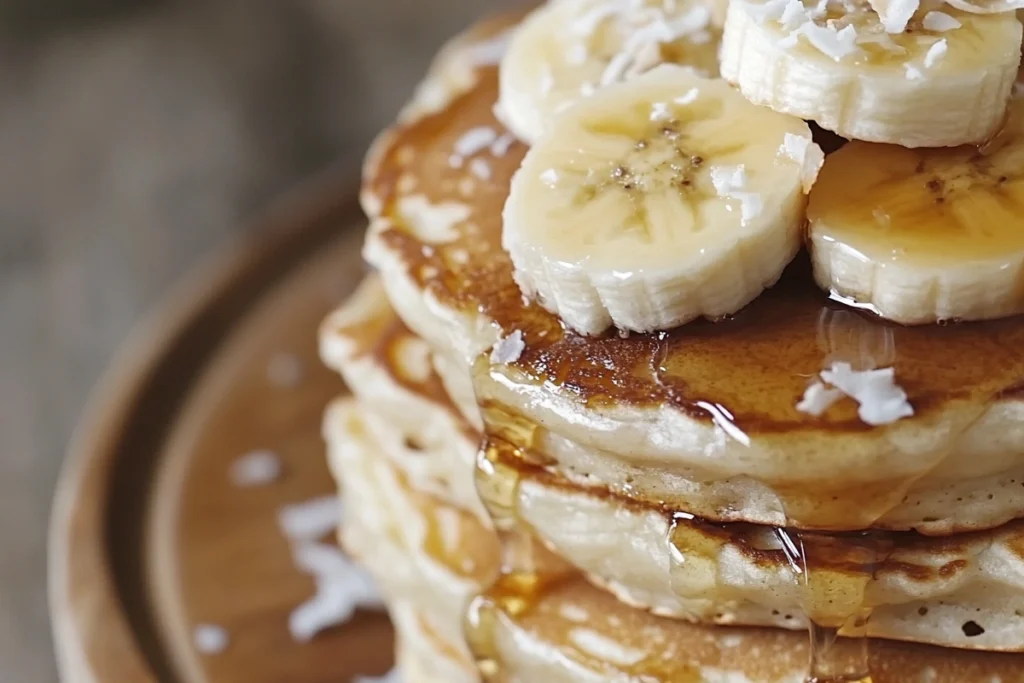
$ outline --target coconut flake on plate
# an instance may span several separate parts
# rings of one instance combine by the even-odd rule
[[[278,523],[284,534],[291,540],[296,542],[305,541],[315,541],[334,531],[340,523],[341,511],[339,502],[336,496],[327,496],[285,506],[278,511]]]
[[[230,642],[230,637],[227,631],[223,627],[211,624],[202,624],[195,627],[193,631],[193,642],[196,648],[201,654],[208,655],[212,655],[219,654],[227,648]]]
[[[498,158],[504,157],[516,140],[515,136],[510,133],[505,133],[495,140],[490,149],[491,154]]]
[[[252,451],[240,457],[233,462],[230,469],[230,478],[233,484],[239,487],[251,487],[267,485],[277,480],[280,476],[282,469],[280,458],[276,453],[263,449]]]
[[[466,132],[457,139],[453,146],[453,150],[456,155],[464,158],[472,156],[492,145],[498,139],[498,133],[492,128],[488,126],[479,126],[471,129]]]
[[[319,573],[314,574],[316,586],[316,594],[293,611],[289,617],[289,631],[297,642],[308,642],[322,631],[348,622],[359,608],[382,609],[382,600],[375,583],[366,571],[346,558],[340,550],[336,550],[335,559],[328,560],[326,554],[321,556],[307,555],[306,560],[315,558],[331,568],[317,567]]]
[[[473,158],[469,164],[469,172],[479,179],[486,181],[491,179],[492,175],[491,168],[487,161],[481,158]]]

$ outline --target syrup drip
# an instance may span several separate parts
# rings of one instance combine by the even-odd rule
[[[870,664],[870,641],[866,635],[872,609],[866,593],[877,570],[888,558],[895,546],[889,536],[869,533],[861,534],[828,535],[777,528],[775,532],[792,570],[802,589],[802,608],[809,621],[810,648],[809,671],[806,683],[871,683]],[[861,577],[859,582],[836,582],[824,566],[833,566],[838,562],[848,563],[856,576]]]
[[[886,532],[829,534],[741,524],[726,525],[707,522],[691,514],[680,511],[672,513],[668,539],[673,590],[682,597],[711,599],[725,612],[731,604],[723,597],[716,564],[721,548],[739,533],[757,550],[783,554],[800,589],[800,607],[809,622],[810,640],[809,672],[805,683],[871,683],[867,630],[872,608],[867,592],[879,567],[888,559],[896,541]],[[526,613],[543,594],[546,587],[572,570],[542,549],[543,559],[538,559],[538,545],[516,512],[522,478],[551,464],[535,453],[540,428],[516,413],[491,401],[480,404],[486,435],[477,457],[476,476],[477,490],[502,539],[502,568],[495,584],[472,602],[466,618],[466,636],[485,681],[503,681],[494,637],[501,619],[515,619]],[[885,356],[888,339],[859,350],[863,356]],[[833,351],[843,352],[833,327],[825,337]],[[474,369],[477,376],[490,372],[490,367],[482,361]],[[660,372],[659,356],[651,364],[656,376]]]

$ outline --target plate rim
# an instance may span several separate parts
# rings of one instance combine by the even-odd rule
[[[251,223],[253,227],[222,243],[180,278],[134,326],[93,389],[69,441],[52,502],[47,543],[48,603],[59,679],[65,683],[157,683],[166,679],[143,650],[113,577],[108,535],[114,482],[122,436],[153,391],[153,373],[182,350],[183,343],[202,326],[203,319],[233,296],[243,298],[244,305],[232,313],[237,320],[272,286],[340,232],[342,225],[324,219],[337,215],[359,216],[358,177],[351,163],[340,163],[291,188]],[[208,359],[220,341],[211,341],[200,356]],[[289,256],[282,269],[281,254]]]

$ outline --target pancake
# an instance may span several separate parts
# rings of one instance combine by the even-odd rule
[[[494,578],[498,570],[501,554],[497,537],[473,515],[430,494],[412,489],[406,476],[384,456],[365,425],[365,411],[350,400],[341,400],[331,406],[325,419],[325,432],[332,470],[343,491],[343,543],[346,549],[363,562],[378,581],[387,599],[409,601],[426,619],[437,636],[460,652],[466,661],[471,661],[461,631],[462,611],[468,599]]]
[[[463,418],[448,399],[448,394],[433,366],[433,352],[421,339],[411,334],[392,313],[378,279],[368,277],[350,299],[323,322],[320,337],[321,357],[328,366],[340,372],[366,410],[364,420],[365,428],[373,432],[375,439],[388,445],[385,451],[420,490],[430,492],[476,515],[485,524],[491,524],[476,492],[473,470],[478,448],[477,429]]]
[[[362,198],[372,221],[364,254],[380,272],[389,297],[403,321],[435,348],[453,350],[472,371],[478,399],[585,449],[588,476],[608,476],[598,484],[629,489],[638,497],[659,501],[670,491],[675,505],[713,521],[738,521],[817,530],[912,529],[935,535],[997,527],[1019,515],[1024,476],[1024,320],[1016,318],[991,322],[908,328],[886,323],[831,301],[817,289],[803,260],[790,265],[779,284],[727,321],[693,323],[666,333],[588,338],[566,331],[555,316],[523,300],[500,242],[501,212],[510,180],[525,153],[522,144],[493,145],[475,156],[490,170],[486,181],[448,163],[457,140],[484,126],[500,141],[508,135],[495,116],[497,68],[481,65],[469,86],[462,86],[437,113],[405,121],[381,136],[367,165]],[[892,367],[916,414],[885,427],[868,427],[857,418],[853,402],[844,402],[817,419],[795,409],[812,377],[837,360],[859,367]],[[488,363],[486,353],[498,340],[522,333],[526,348],[509,363]],[[455,52],[487,39],[500,29],[492,23],[456,43]],[[444,83],[445,62],[427,80]],[[448,54],[446,62],[473,63],[463,59]],[[536,446],[532,440],[514,445],[527,450]]]
[[[802,541],[827,546],[813,572],[817,595],[828,598],[808,605],[800,579],[773,529],[742,523],[712,524],[657,506],[644,506],[601,489],[574,483],[554,472],[511,458],[490,469],[489,477],[480,479],[480,489],[498,515],[511,516],[531,530],[553,550],[629,604],[693,621],[807,630],[809,617],[820,623],[844,619],[851,602],[873,607],[868,633],[874,636],[966,648],[1024,650],[1024,522],[946,539],[931,539],[909,533],[887,536],[878,558],[863,560],[864,549],[855,538],[853,551],[829,547],[827,539],[805,536]],[[367,410],[359,410],[358,422],[389,462],[401,465],[402,438],[390,425]],[[445,473],[446,467],[469,467],[461,459],[441,458],[437,470],[447,479],[459,479],[458,472]],[[435,383],[420,385],[420,402],[440,404]],[[390,375],[384,354],[375,354],[381,378]],[[435,451],[416,455],[421,461],[437,456]]]
[[[443,492],[447,499],[484,517],[471,472],[479,441],[480,419],[468,373],[448,355],[430,349],[394,315],[378,276],[369,276],[355,297],[327,319],[321,330],[322,356],[331,367],[340,370],[359,399],[388,420],[370,419],[374,427],[381,426],[392,433],[380,433],[378,438],[394,440],[398,433],[418,444],[403,458],[401,449],[387,448],[420,486]],[[611,453],[582,445],[536,425],[527,426],[535,453],[554,471],[580,485],[605,487],[617,496],[646,505],[691,513],[706,519],[725,522],[744,521],[743,501],[753,501],[760,509],[772,511],[771,517],[755,521],[782,526],[782,505],[776,493],[747,476],[709,482],[629,464]],[[903,503],[888,515],[896,528],[911,528],[921,518],[938,519],[955,507],[992,510],[1002,503],[1016,510],[1017,490],[1024,478],[1024,466],[1019,473],[985,478],[975,491],[976,480],[944,481],[941,489],[930,489],[928,483],[910,488]],[[523,426],[523,416],[509,415],[507,409],[493,403],[485,406],[493,425],[499,421]],[[412,373],[408,367],[418,364],[402,357],[401,352],[416,348],[412,358],[433,357],[433,372],[421,361]],[[422,457],[425,449],[431,457]]]
[[[538,579],[517,584],[504,580],[471,605],[468,634],[475,644],[494,655],[492,663],[509,683],[610,682],[643,681],[647,683],[800,683],[806,673],[808,648],[805,635],[782,630],[694,625],[628,607],[571,572],[559,568],[558,562],[538,549]],[[484,562],[469,573],[462,571],[456,558],[462,555],[497,557],[495,535],[472,516],[442,501],[388,481],[396,472],[359,425],[359,409],[346,400],[334,405],[329,428],[333,465],[347,491],[345,543],[379,579],[399,624],[401,648],[406,648],[407,632],[429,652],[446,652],[452,642],[454,611],[445,601],[461,602],[489,580]],[[873,683],[1021,683],[1024,679],[1024,658],[1018,655],[978,653],[874,640],[871,650],[871,671]],[[452,553],[425,541],[426,535],[405,533],[402,529],[431,526],[417,516],[458,519],[450,528]],[[448,670],[450,682],[479,680],[467,668]],[[469,665],[462,649],[441,662]],[[856,647],[849,641],[840,641],[840,649]]]
[[[396,659],[403,683],[475,683],[479,680],[474,667],[465,661],[460,653],[454,652],[450,644],[440,639],[432,632],[426,619],[408,603],[394,602],[389,607],[388,612],[396,633]]]
[[[517,617],[491,604],[484,608],[494,614],[493,642],[497,661],[509,683],[624,683],[631,680],[647,683],[804,683],[809,644],[800,634],[779,630],[696,626],[625,608],[609,595],[578,579],[558,583],[536,597]],[[996,655],[874,641],[871,650],[870,670],[872,683],[1021,683],[1024,679],[1024,663],[1019,655]],[[851,642],[840,643],[840,648],[853,650]]]

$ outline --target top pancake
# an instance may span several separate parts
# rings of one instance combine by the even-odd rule
[[[526,344],[520,356],[509,364],[476,363],[477,395],[507,405],[554,432],[617,455],[628,463],[712,481],[744,475],[793,494],[785,499],[785,523],[828,530],[867,528],[901,503],[908,488],[923,476],[952,481],[1017,473],[1024,465],[1024,318],[981,323],[908,328],[890,324],[830,301],[815,285],[802,258],[793,263],[780,283],[727,321],[693,323],[665,333],[587,338],[565,330],[556,316],[524,300],[512,277],[512,264],[500,245],[502,206],[526,148],[511,140],[493,113],[497,97],[497,67],[481,64],[436,113],[410,117],[381,137],[367,162],[363,199],[373,221],[366,248],[367,259],[381,271],[392,302],[407,324],[435,345],[453,347],[471,364],[499,338],[521,332]],[[860,367],[895,367],[897,383],[906,391],[916,415],[885,427],[871,427],[858,420],[855,403],[846,400],[817,419],[795,409],[811,378],[838,360]],[[445,63],[470,64],[475,43],[491,41],[515,20],[508,18],[481,26],[447,50]],[[1014,516],[1005,510],[988,512],[978,509],[967,524],[935,519],[934,533],[997,525]],[[498,142],[454,164],[453,152],[468,133],[485,129]],[[443,62],[427,81],[445,83]]]

